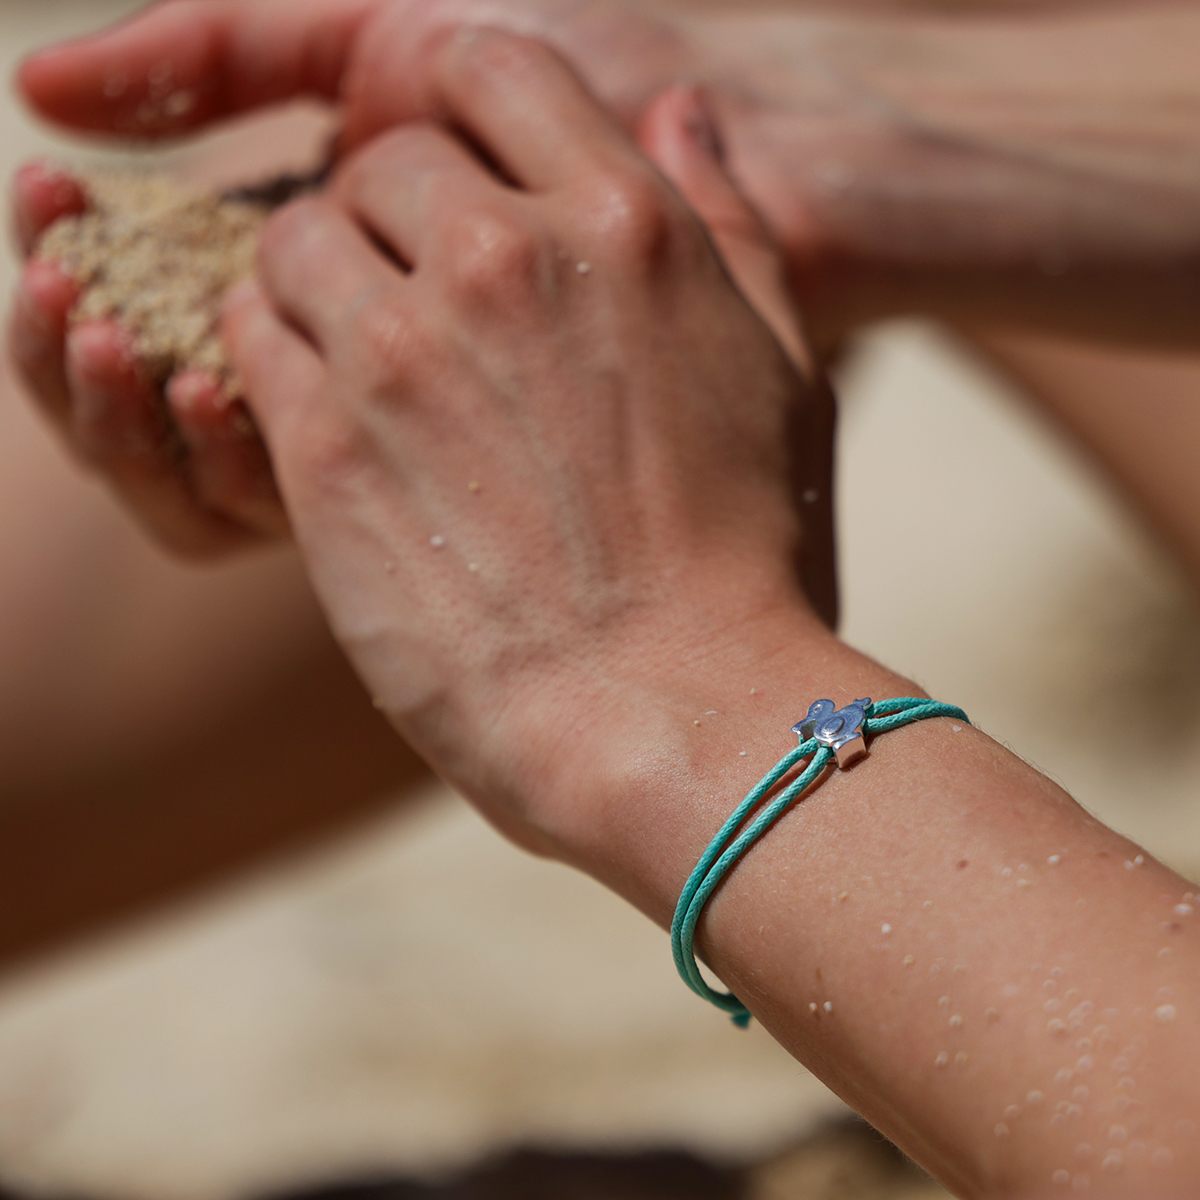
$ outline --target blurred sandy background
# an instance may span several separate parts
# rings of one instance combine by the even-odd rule
[[[339,1176],[437,1171],[510,1146],[682,1147],[729,1162],[771,1159],[841,1106],[758,1029],[743,1035],[689,994],[674,976],[666,936],[584,878],[513,851],[452,796],[436,790],[334,845],[0,980],[0,1182],[13,1190],[132,1200],[222,1200]],[[1185,872],[1200,866],[1200,627],[1185,589],[1147,538],[1076,457],[1036,420],[1018,393],[942,331],[916,322],[872,330],[848,360],[840,386],[844,405],[840,482],[846,637],[949,701],[1060,781],[1091,810]],[[0,64],[6,75],[24,49],[135,7],[128,2],[2,0]],[[59,144],[32,126],[7,94],[0,101],[0,171]],[[1132,754],[1118,735],[1129,712],[1143,714],[1151,754]],[[7,257],[0,270],[6,293],[14,270]]]

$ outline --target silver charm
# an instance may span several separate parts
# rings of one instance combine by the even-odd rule
[[[839,769],[846,769],[867,754],[862,729],[871,700],[866,697],[835,711],[832,700],[822,699],[812,703],[804,720],[793,726],[791,730],[803,740],[813,738],[834,750]]]

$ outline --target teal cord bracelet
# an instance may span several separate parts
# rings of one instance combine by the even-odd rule
[[[821,699],[810,706],[808,716],[792,728],[801,740],[799,745],[783,757],[746,796],[728,818],[701,857],[682,890],[671,926],[672,951],[679,974],[693,991],[730,1015],[735,1025],[746,1029],[752,1015],[734,995],[713,990],[703,979],[696,961],[693,945],[695,929],[706,902],[748,848],[758,841],[778,820],[798,797],[818,780],[835,757],[840,767],[847,767],[865,754],[865,736],[885,733],[917,721],[937,717],[950,717],[970,723],[964,711],[955,706],[925,699],[901,697],[872,703],[868,698],[836,711],[831,701]],[[805,769],[740,832],[740,827],[771,790],[804,759],[810,759]]]

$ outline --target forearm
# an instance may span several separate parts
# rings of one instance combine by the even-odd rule
[[[1195,345],[1200,320],[1200,93],[1193,67],[1194,48],[1200,40],[1200,10],[1146,7],[1071,14],[961,18],[774,15],[697,21],[701,58],[714,62],[714,91],[733,167],[787,245],[795,275],[822,340],[831,341],[859,320],[912,311],[1047,327],[1157,344]]]
[[[1054,785],[980,732],[951,720],[938,719],[879,737],[858,767],[831,775],[744,858],[709,906],[699,937],[705,957],[774,1035],[864,1115],[961,1194],[1029,1196],[1051,1190],[1054,1171],[1089,1175],[1093,1192],[1134,1195],[1140,1178],[1163,1196],[1182,1194],[1194,1137],[1176,1123],[1193,1116],[1183,1064],[1196,1052],[1194,1018],[1185,994],[1196,957],[1188,916],[1174,916],[1188,885],[1095,821]],[[920,690],[805,623],[770,620],[736,643],[621,692],[614,713],[579,733],[584,748],[552,786],[567,812],[561,833],[571,858],[666,925],[687,874],[736,802],[794,742],[787,730],[816,696],[883,698]]]
[[[1086,449],[1185,569],[1194,587],[1200,588],[1200,478],[1195,467],[1200,456],[1200,364],[1195,357],[1151,355],[1027,335],[970,330],[966,331],[1002,369],[1010,373],[1053,420]]]

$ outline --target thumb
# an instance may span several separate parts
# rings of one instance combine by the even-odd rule
[[[796,364],[811,373],[812,357],[803,331],[801,318],[789,290],[783,253],[755,211],[740,194],[723,166],[718,136],[700,87],[675,85],[657,96],[643,113],[638,126],[638,142],[707,227],[719,253],[735,283],[766,322]]]

